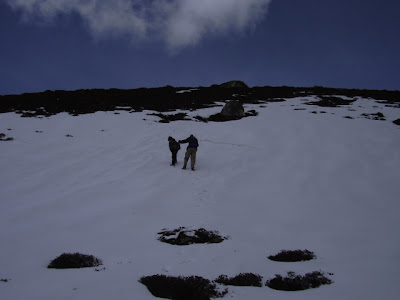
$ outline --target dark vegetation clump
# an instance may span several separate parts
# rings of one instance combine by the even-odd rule
[[[254,110],[250,110],[246,112],[245,112],[243,116],[235,115],[227,115],[222,113],[218,113],[210,116],[207,118],[203,118],[201,119],[197,117],[195,118],[197,119],[204,122],[209,122],[207,121],[216,122],[223,122],[230,121],[239,120],[245,117],[257,116],[258,114],[258,112]]]
[[[208,123],[208,118],[205,118],[201,116],[195,116],[194,119],[195,119],[202,122],[207,123]]]
[[[52,261],[51,262],[48,266],[48,268],[62,269],[75,268],[79,268],[96,267],[100,265],[102,265],[102,261],[99,259],[91,255],[86,255],[78,253],[71,254],[69,253],[64,253]]]
[[[154,275],[152,276],[143,277],[138,281],[146,286],[153,296],[163,298],[179,300],[208,300],[212,298],[219,298],[224,296],[227,292],[227,290],[220,292],[217,289],[216,284],[207,279],[198,276],[184,277],[174,277],[162,275]]]
[[[396,104],[385,104],[385,107],[400,108],[400,104],[398,103]],[[385,102],[379,102],[378,100],[378,103],[387,103]]]
[[[316,288],[322,285],[327,285],[333,283],[329,278],[325,277],[324,273],[320,271],[313,271],[315,272],[308,273],[303,276],[297,275],[293,272],[288,272],[288,274],[285,278],[280,275],[275,275],[275,278],[271,279],[266,282],[266,286],[276,290],[291,291],[295,291],[304,290],[312,288]]]
[[[160,123],[168,123],[172,121],[185,120],[191,120],[187,118],[187,114],[185,113],[179,113],[170,115],[166,115],[161,113],[155,114],[157,113],[147,114],[149,115],[153,115],[158,117],[161,118]]]
[[[281,252],[275,255],[272,255],[268,257],[270,260],[282,262],[295,262],[312,260],[312,259],[316,258],[316,255],[312,252],[308,250],[281,250]]]
[[[30,111],[17,111],[17,113],[20,113],[22,118],[33,118],[31,117],[39,118],[48,117],[52,115],[52,114],[48,112],[44,109],[40,107],[40,108],[35,109]]]
[[[15,140],[11,137],[8,137],[6,134],[2,133],[0,133],[0,141],[10,141]]]
[[[395,123],[393,124],[400,125],[400,119],[398,119],[392,122]]]
[[[245,113],[245,117],[253,116],[257,116],[258,114],[258,112],[254,110],[250,110]]]
[[[238,120],[244,117],[257,116],[258,112],[254,110],[249,110],[251,111],[246,112],[244,116],[242,117],[230,116],[226,116],[220,113],[214,114],[207,118],[206,117],[196,116],[193,118],[199,121],[204,122],[206,123],[210,121],[213,122],[224,122],[229,121]],[[147,114],[147,115],[160,117],[158,118],[162,119],[157,122],[162,123],[168,123],[173,121],[184,120],[191,120],[187,115],[186,113],[169,114],[157,113],[150,113],[152,114]]]
[[[357,100],[346,100],[340,97],[332,96],[320,96],[318,97],[322,100],[310,102],[304,104],[313,105],[315,105],[323,107],[337,107],[343,105],[348,105]]]
[[[377,113],[373,113],[369,114],[365,113],[360,116],[364,117],[368,119],[377,120],[384,120],[382,121],[386,120],[386,119],[383,113],[379,112]]]
[[[174,230],[164,230],[158,233],[160,236],[158,239],[163,242],[175,245],[186,245],[198,243],[220,243],[227,238],[225,237],[221,237],[217,231],[207,231],[206,229],[202,228],[194,230],[187,230],[184,226]]]
[[[226,285],[241,286],[251,286],[262,287],[262,278],[260,275],[251,273],[240,273],[240,274],[234,277],[229,278],[225,275],[220,275],[215,281],[215,282]]]
[[[237,120],[241,119],[243,117],[231,116],[227,116],[220,113],[218,113],[216,114],[212,115],[206,120],[210,121],[215,122],[223,122]]]

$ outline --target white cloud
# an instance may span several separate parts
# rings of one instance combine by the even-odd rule
[[[77,13],[84,21],[93,35],[100,38],[110,35],[129,35],[133,40],[142,39],[160,39],[164,41],[168,48],[172,50],[195,44],[208,35],[221,35],[231,32],[242,31],[255,26],[266,14],[268,5],[271,0],[111,0],[5,0],[14,9],[22,12],[25,18],[29,20],[39,18],[48,21],[56,21],[56,16],[62,14]]]
[[[176,10],[170,14],[167,20],[165,39],[169,47],[180,47],[195,44],[207,34],[223,34],[230,31],[242,31],[250,26],[254,26],[266,13],[267,4],[271,1],[249,0],[204,0],[200,1],[196,0],[181,0]]]

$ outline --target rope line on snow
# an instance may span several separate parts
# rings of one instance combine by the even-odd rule
[[[251,146],[244,144],[239,144],[224,142],[217,142],[206,139],[200,140],[202,142],[206,142],[214,144],[222,144],[235,146],[240,147],[245,147],[257,150],[261,150],[263,149]]]

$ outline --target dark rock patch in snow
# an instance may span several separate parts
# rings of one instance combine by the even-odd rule
[[[9,279],[0,279],[0,282],[8,283],[7,282],[11,280]]]
[[[241,119],[243,117],[239,117],[227,116],[220,114],[222,113],[218,113],[213,115],[212,115],[207,119],[208,121],[217,122],[223,122],[237,120]]]
[[[181,300],[185,300],[189,299],[194,300],[208,300],[212,298],[219,298],[224,296],[227,292],[227,290],[220,292],[217,288],[216,284],[207,279],[198,276],[184,277],[176,277],[161,275],[149,276],[143,277],[138,281],[146,286],[153,296],[163,298]]]
[[[207,123],[208,122],[208,118],[205,118],[201,116],[196,116],[193,118],[199,121]]]
[[[35,118],[39,118],[48,117],[52,115],[52,114],[48,112],[42,107],[41,107],[34,110],[28,111],[17,111],[17,113],[21,114],[21,117],[28,118],[34,117]]]
[[[376,102],[380,104],[385,104],[385,108],[386,107],[400,108],[400,100],[398,96],[393,93],[392,92],[392,97],[387,97],[387,99],[383,100],[377,100]],[[370,98],[379,99],[376,97],[372,97]]]
[[[327,285],[333,283],[333,281],[325,276],[323,272],[319,271],[313,271],[315,272],[308,273],[303,276],[297,275],[293,272],[288,272],[286,277],[281,277],[283,276],[277,274],[274,278],[267,281],[266,286],[276,290],[291,291],[295,291],[304,290],[312,288],[316,288],[322,285]]]
[[[270,260],[282,262],[293,262],[306,261],[311,260],[316,258],[316,255],[312,252],[308,250],[304,249],[306,250],[281,250],[281,252],[275,255],[271,255],[268,257]]]
[[[385,107],[398,108],[400,108],[400,104],[386,104]]]
[[[48,266],[48,268],[62,269],[75,268],[79,268],[96,267],[100,265],[102,265],[102,261],[99,259],[91,255],[87,255],[78,253],[64,253],[52,261],[51,262]]]
[[[377,113],[373,113],[369,114],[365,113],[361,115],[362,117],[373,120],[384,120],[382,121],[386,120],[386,119],[383,113],[379,112]]]
[[[251,273],[240,273],[240,274],[234,277],[229,278],[225,275],[220,275],[215,281],[215,282],[226,285],[241,286],[249,286],[262,287],[262,278],[260,275]]]
[[[253,116],[257,116],[258,114],[258,112],[254,110],[250,110],[245,113],[245,117]]]
[[[11,141],[15,139],[11,137],[10,137],[3,133],[0,133],[0,141]]]
[[[396,119],[398,120],[393,121],[393,123],[400,126],[400,119]]]
[[[323,107],[336,107],[344,105],[348,105],[352,104],[352,103],[357,100],[346,100],[340,97],[332,96],[320,96],[318,97],[322,100],[318,101],[308,102],[304,104],[311,105],[315,105]]]
[[[174,230],[167,230],[165,229],[157,234],[161,236],[157,239],[163,242],[175,245],[186,245],[202,243],[202,244],[207,243],[205,244],[214,243],[220,243],[228,238],[220,236],[217,231],[208,231],[203,228],[192,230],[186,229],[185,227],[181,227]]]
[[[172,121],[183,120],[191,120],[188,118],[186,113],[180,113],[168,115],[160,113],[153,113],[151,114],[146,114],[149,115],[153,115],[158,117],[161,118],[160,123],[168,123]]]
[[[207,118],[206,117],[198,116],[192,117],[196,120],[207,123],[207,122],[211,121],[212,122],[224,122],[229,121],[238,120],[244,117],[257,116],[258,112],[254,110],[250,110],[242,114],[235,116],[237,115],[225,115],[221,113],[214,114]],[[169,114],[155,113],[150,113],[149,116],[156,116],[162,119],[157,122],[164,123],[168,123],[173,121],[184,120],[188,121],[193,119],[188,117],[186,113]]]
[[[221,113],[219,113],[212,115],[208,118],[197,117],[195,118],[199,120],[205,122],[211,121],[212,122],[222,122],[238,120],[242,119],[244,117],[257,116],[258,114],[258,112],[254,110],[250,110],[250,111],[245,112],[243,116],[227,115],[225,115]]]

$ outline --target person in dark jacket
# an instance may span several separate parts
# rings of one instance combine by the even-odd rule
[[[194,172],[195,168],[196,156],[197,149],[199,145],[197,138],[192,135],[190,135],[187,139],[183,140],[179,140],[179,143],[188,143],[188,146],[185,155],[183,168],[181,169],[186,169],[187,163],[190,156],[191,159],[191,168]]]
[[[175,165],[177,162],[177,154],[180,148],[180,144],[173,138],[170,135],[168,138],[169,144],[169,148],[171,152],[172,156],[172,161],[171,166],[175,166]]]

